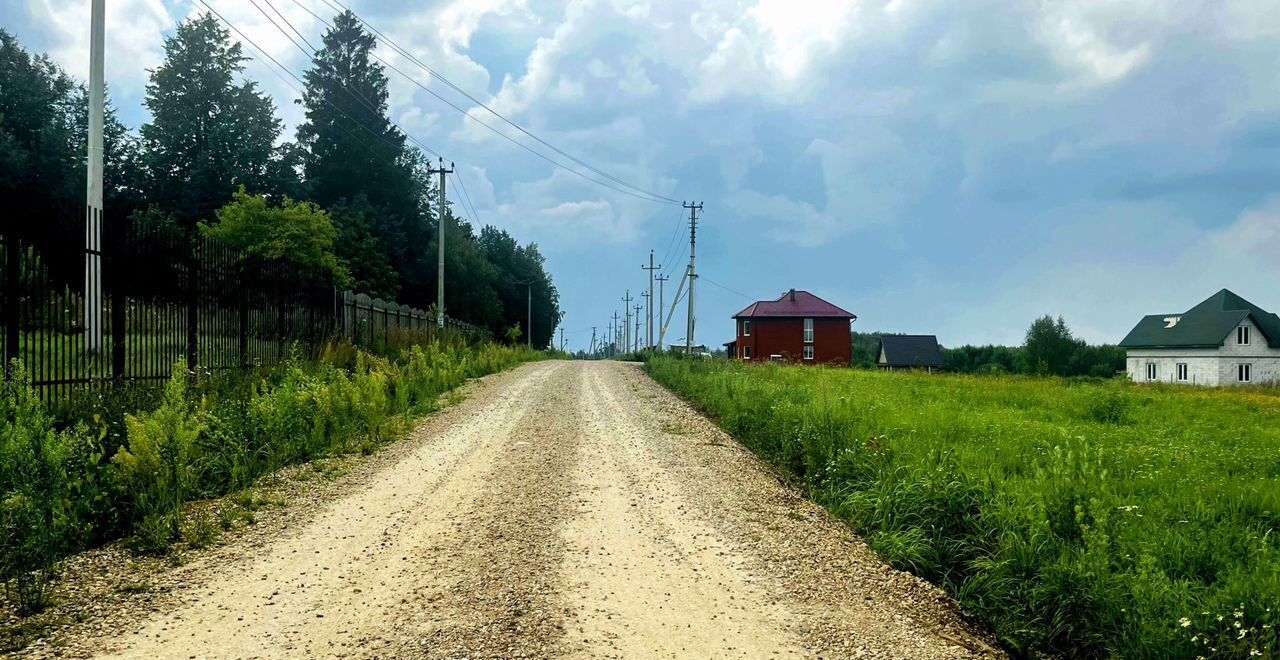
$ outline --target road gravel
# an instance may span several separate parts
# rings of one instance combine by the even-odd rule
[[[304,657],[393,658],[967,658],[1001,655],[937,588],[886,565],[850,532],[694,410],[649,379],[637,364],[550,361],[531,364],[471,385],[464,401],[432,417],[335,496],[317,500],[266,541],[236,542],[184,569],[183,581],[116,635],[104,634],[69,645],[104,658],[259,658]]]

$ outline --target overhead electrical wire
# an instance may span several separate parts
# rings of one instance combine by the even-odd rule
[[[305,83],[238,28],[219,13],[206,0],[194,0],[204,7],[220,21],[249,44],[259,53],[300,85],[305,85]],[[382,140],[393,146],[399,146],[392,141],[362,124],[336,105],[326,99],[326,103],[358,127],[363,129],[374,137]],[[293,85],[279,72],[269,66],[265,67],[279,78],[285,85],[300,95],[302,94],[302,89]],[[372,153],[379,155],[368,142],[361,139],[344,126],[339,125],[347,134],[367,148]]]
[[[676,240],[681,234],[681,228],[685,226],[683,219],[683,208],[681,208],[677,215],[675,227],[668,245],[664,252],[660,262],[664,267],[670,264],[669,260],[675,247]]]
[[[702,274],[698,274],[697,280],[704,281],[726,291],[737,295],[752,301],[757,301],[758,299],[723,285],[709,278]]]
[[[248,0],[252,5],[267,18],[276,29],[308,58],[314,58],[314,50],[309,52],[296,41],[269,15],[259,6],[255,0]],[[380,115],[380,110],[375,104],[356,89],[344,85],[342,89],[372,113]],[[388,123],[395,127],[397,131],[409,141],[424,151],[440,158],[440,154],[411,135],[396,123],[388,119]],[[283,22],[295,33],[301,37],[301,33],[271,4],[270,0],[260,0],[278,14]],[[382,136],[385,141],[394,146],[400,146]],[[305,83],[289,72],[291,76],[305,86]],[[338,107],[327,99],[324,100],[336,109]],[[352,117],[344,112],[344,116],[354,121]]]
[[[351,13],[359,22],[390,45],[398,52],[432,76],[491,114],[530,138],[596,174],[625,187],[654,198],[673,204],[680,204],[681,200],[676,200],[634,185],[594,166],[553,145],[495,110],[436,71],[403,48],[388,36],[366,21],[339,0],[320,0],[336,11],[339,8]],[[466,116],[471,117],[470,112],[462,111]]]
[[[471,120],[511,143],[561,169],[593,183],[630,196],[647,201],[666,204],[680,204],[680,201],[656,194],[624,182],[620,186],[593,177],[554,159],[488,124],[425,85],[376,53],[369,53],[372,57],[413,84]],[[392,49],[433,75],[445,79],[432,71],[418,59],[370,25],[353,12],[352,13],[360,23],[382,38]],[[297,5],[323,24],[332,28],[331,23],[322,18],[299,0],[291,0]],[[328,0],[322,0],[333,10],[338,11],[344,8],[330,4]],[[606,179],[617,178],[606,174],[602,174]],[[451,82],[445,81],[447,85],[456,88]],[[586,166],[593,171],[598,171],[593,168]],[[471,97],[460,91],[463,95]]]

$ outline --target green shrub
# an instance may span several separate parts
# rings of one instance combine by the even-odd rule
[[[181,506],[198,483],[195,472],[197,441],[208,426],[202,409],[187,398],[187,375],[181,366],[175,366],[172,376],[166,384],[159,408],[152,412],[126,416],[129,443],[118,451],[113,460],[133,502],[135,520],[143,521],[150,537],[146,544],[153,551],[161,539],[170,540],[177,538],[180,532]]]
[[[1090,399],[1088,411],[1088,418],[1100,424],[1123,425],[1131,422],[1130,411],[1132,404],[1129,397],[1116,389],[1104,389]]]
[[[84,534],[71,514],[70,493],[66,466],[70,445],[78,442],[82,429],[63,432],[56,432],[49,417],[31,387],[21,363],[14,362],[8,370],[9,374],[0,373],[0,577],[6,593],[21,614],[37,613],[49,604],[56,559],[72,548],[76,537]]]
[[[433,410],[439,396],[473,378],[543,357],[524,348],[469,344],[450,331],[438,335],[433,330],[423,333],[398,333],[376,355],[341,343],[333,344],[318,362],[294,357],[274,367],[216,375],[200,374],[197,382],[178,365],[158,396],[132,386],[98,391],[57,408],[64,421],[60,428],[29,385],[20,364],[0,376],[0,576],[9,598],[23,614],[37,611],[48,604],[56,560],[77,549],[127,534],[134,551],[158,555],[168,553],[175,539],[195,548],[213,543],[221,529],[230,529],[239,521],[251,522],[262,501],[249,488],[259,477],[287,465],[345,452],[369,452],[406,432],[412,416]],[[184,502],[239,492],[215,514],[202,507],[184,521]]]

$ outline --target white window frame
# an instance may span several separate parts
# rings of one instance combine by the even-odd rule
[[[1238,382],[1245,383],[1251,383],[1251,363],[1239,363],[1237,366],[1237,376]]]
[[[803,335],[803,343],[810,344],[814,342],[814,318],[805,318],[803,321],[804,326]]]
[[[1243,345],[1245,346],[1250,345],[1251,339],[1250,334],[1250,326],[1241,325],[1237,327],[1237,345]]]
[[[815,355],[814,351],[814,347],[812,344],[808,344],[803,347],[803,360],[813,360]]]
[[[750,351],[750,346],[745,344],[742,348],[743,358],[745,360],[751,360]]]
[[[1158,373],[1157,364],[1154,362],[1146,362],[1146,381],[1155,381],[1158,377]]]
[[[744,319],[742,322],[742,336],[746,337],[751,336],[751,326],[750,328],[751,321],[748,319]]]
[[[1176,368],[1176,377],[1178,382],[1187,382],[1189,379],[1189,367],[1188,363],[1177,363]]]

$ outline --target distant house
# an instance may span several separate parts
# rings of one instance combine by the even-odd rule
[[[1224,289],[1186,312],[1150,315],[1143,318],[1119,344],[1127,350],[1127,371],[1134,382],[1180,383],[1211,386],[1280,382],[1280,317],[1256,306],[1228,290]]]
[[[850,323],[856,320],[857,316],[808,292],[791,289],[776,300],[760,301],[750,305],[733,316],[737,326],[735,340],[725,345],[729,356],[748,362],[780,361],[807,364],[830,364],[849,365],[851,361]]]
[[[944,364],[941,351],[935,335],[886,335],[881,338],[877,364],[880,369],[889,371],[902,370],[925,370],[931,373],[936,369],[941,369]]]

